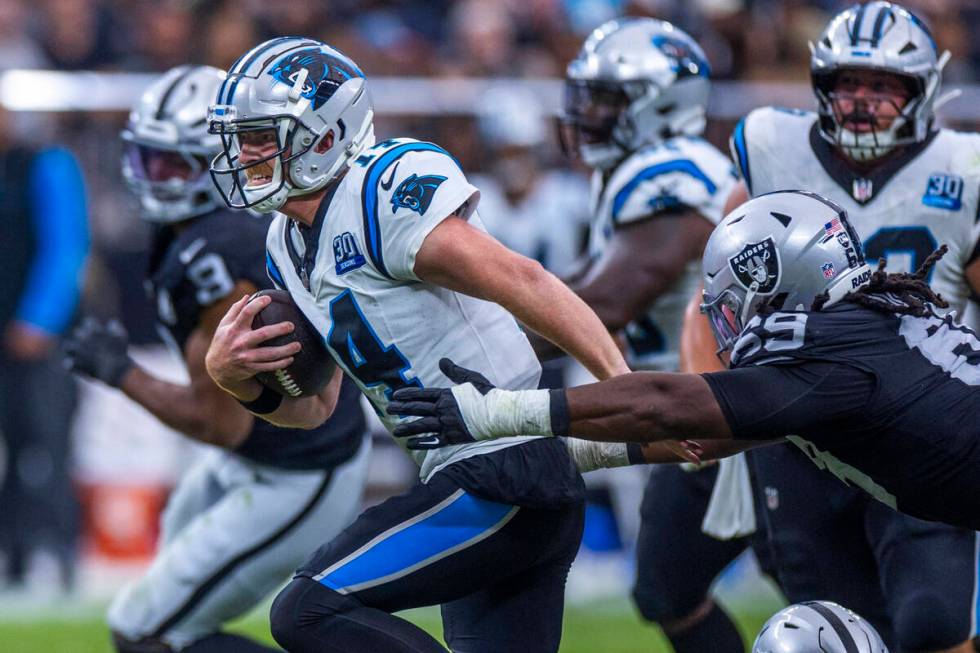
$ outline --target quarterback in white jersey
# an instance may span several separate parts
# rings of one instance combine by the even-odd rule
[[[271,225],[267,242],[271,275],[287,289],[313,323],[326,337],[328,346],[348,375],[356,380],[389,431],[401,420],[385,411],[392,391],[411,385],[426,387],[444,379],[437,363],[444,357],[467,365],[512,388],[536,388],[541,367],[513,316],[495,304],[431,284],[422,289],[415,268],[416,256],[426,236],[448,216],[455,215],[481,231],[484,227],[474,211],[480,192],[468,182],[458,164],[439,146],[410,139],[385,140],[362,153],[318,213],[307,241],[297,222],[281,214]],[[469,456],[518,443],[520,438],[504,440],[498,448],[471,446],[410,452],[419,464],[423,481],[446,465]],[[300,275],[309,274],[308,289]]]
[[[210,130],[223,136],[224,154],[213,161],[211,172],[229,205],[285,213],[271,225],[267,245],[269,271],[320,331],[341,369],[357,382],[389,429],[402,420],[386,413],[392,391],[444,383],[460,374],[445,358],[463,361],[505,387],[535,388],[540,368],[514,317],[564,348],[600,378],[627,371],[622,355],[594,312],[539,264],[514,253],[485,233],[475,212],[480,193],[468,182],[454,159],[438,146],[406,138],[373,144],[373,110],[363,74],[352,60],[318,40],[287,37],[260,44],[234,64],[211,109]],[[347,530],[312,554],[272,608],[272,634],[288,651],[445,651],[429,634],[391,613],[411,607],[442,603],[446,640],[453,649],[473,651],[556,651],[560,640],[564,582],[582,530],[584,486],[565,444],[517,436],[491,448],[470,444],[442,452],[417,454],[424,482],[362,514]],[[297,346],[263,347],[267,328],[251,330],[251,319],[267,302],[241,300],[223,319],[208,353],[208,370],[217,382],[254,412],[275,423],[308,426],[320,423],[334,408],[334,383],[318,396],[283,398],[264,390],[253,377],[259,371],[287,367]]]
[[[868,261],[884,258],[889,272],[915,272],[941,244],[950,249],[925,277],[961,317],[980,282],[978,204],[980,185],[980,136],[936,128],[933,117],[947,54],[940,55],[930,32],[918,18],[898,5],[877,1],[848,8],[833,18],[812,47],[811,71],[818,112],[765,108],[753,111],[735,127],[730,145],[743,179],[727,202],[732,209],[748,198],[784,189],[801,189],[821,194],[843,207],[862,240]],[[856,501],[857,489],[823,477],[807,458],[811,453],[786,445],[748,453],[757,492],[765,491],[767,541],[783,592],[791,602],[821,598],[845,602],[871,621],[894,650],[970,652],[977,627],[976,538],[972,532],[906,517],[874,502]],[[714,341],[703,327],[685,329],[690,343]],[[828,280],[841,272],[829,260],[820,269]],[[703,353],[701,371],[711,369],[713,345]],[[824,231],[834,233],[839,226],[828,222]],[[735,496],[737,488],[728,487],[723,494]]]

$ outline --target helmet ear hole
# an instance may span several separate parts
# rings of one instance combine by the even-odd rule
[[[329,130],[320,140],[315,146],[314,149],[315,153],[322,154],[328,151],[334,144],[335,139],[333,130]]]

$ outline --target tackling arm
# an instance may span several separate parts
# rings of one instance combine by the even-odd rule
[[[598,378],[606,378],[627,372],[628,368],[617,346],[599,319],[579,297],[538,263],[509,250],[490,236],[459,217],[449,216],[428,234],[417,254],[414,271],[424,281],[475,297],[498,303],[531,329],[537,332],[577,359]]]

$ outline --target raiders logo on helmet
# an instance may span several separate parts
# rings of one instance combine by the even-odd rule
[[[780,271],[778,252],[771,236],[760,242],[748,244],[736,255],[729,259],[730,266],[737,281],[747,290],[762,295],[769,294],[774,291],[778,283]]]

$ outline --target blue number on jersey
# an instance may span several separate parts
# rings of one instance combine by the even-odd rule
[[[962,202],[963,179],[959,176],[940,173],[936,173],[929,177],[926,190],[922,198],[922,204],[929,206],[954,211],[961,210]]]
[[[418,379],[406,379],[404,375],[411,365],[396,346],[383,343],[366,320],[349,289],[344,291],[330,302],[329,314],[332,323],[327,338],[328,344],[339,357],[349,372],[366,387],[385,385],[385,393],[389,400],[393,391],[410,386],[423,387]]]
[[[864,246],[866,258],[873,267],[879,258],[885,258],[886,266],[890,272],[916,272],[928,256],[938,248],[937,242],[929,229],[923,226],[911,226],[907,227],[889,227],[881,228],[865,241]],[[908,261],[908,267],[898,265],[898,256],[906,257]],[[927,280],[931,279],[933,270],[930,270]]]

